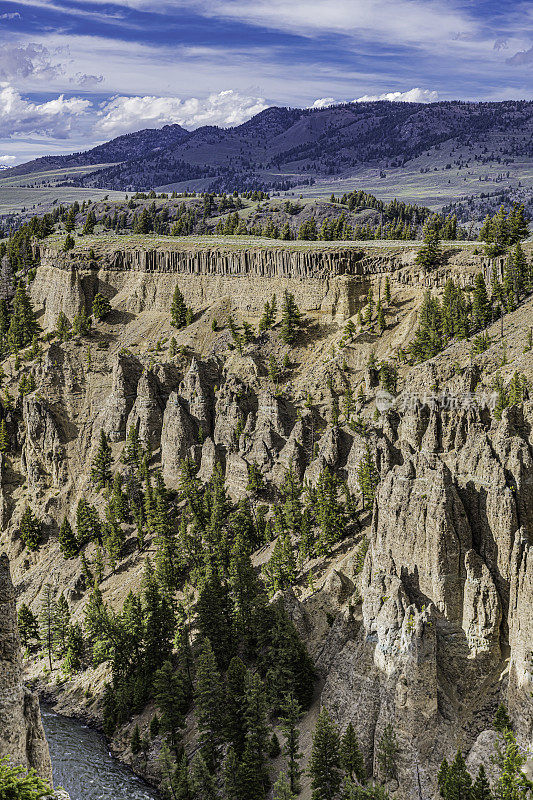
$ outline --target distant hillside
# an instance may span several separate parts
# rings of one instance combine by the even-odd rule
[[[379,102],[346,104],[318,110],[271,107],[239,126],[227,129],[206,126],[189,133],[178,125],[166,126],[160,130],[147,130],[121,137],[84,153],[41,159],[4,171],[3,177],[95,164],[99,169],[67,176],[63,186],[144,191],[154,187],[219,191],[260,187],[277,190],[323,182],[327,179],[347,178],[371,167],[384,171],[413,167],[422,177],[434,169],[433,162],[442,157],[440,182],[451,183],[451,178],[461,170],[461,181],[469,174],[475,182],[485,180],[484,172],[522,170],[524,163],[530,166],[533,155],[533,102],[467,103],[453,101],[428,104]]]

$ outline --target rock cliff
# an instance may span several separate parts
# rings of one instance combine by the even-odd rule
[[[522,745],[533,744],[533,556],[533,404],[530,400],[504,410],[500,418],[472,398],[492,392],[495,370],[500,370],[507,383],[516,369],[533,378],[533,357],[526,341],[533,305],[529,298],[502,323],[507,343],[506,362],[502,364],[499,323],[489,328],[489,348],[474,355],[469,342],[453,342],[445,352],[416,367],[399,361],[399,392],[390,409],[378,408],[375,395],[380,373],[369,366],[370,358],[392,359],[411,342],[423,290],[430,286],[438,291],[450,273],[466,285],[475,271],[493,269],[479,257],[461,255],[432,275],[420,275],[405,252],[381,258],[339,250],[326,253],[129,250],[90,254],[78,249],[71,256],[45,251],[30,291],[45,330],[52,327],[61,309],[71,318],[100,291],[111,297],[113,311],[90,337],[44,343],[41,362],[32,367],[38,385],[9,412],[13,445],[9,462],[2,470],[3,543],[10,554],[22,597],[36,609],[44,579],[65,592],[74,621],[82,621],[87,595],[81,560],[61,557],[57,534],[64,515],[74,524],[78,499],[89,497],[103,515],[104,498],[94,491],[88,473],[102,429],[111,441],[114,470],[122,470],[121,456],[129,429],[134,428],[170,490],[177,489],[182,459],[190,459],[202,481],[208,480],[216,464],[222,464],[227,492],[234,502],[247,497],[255,514],[264,505],[272,516],[288,469],[313,488],[326,466],[359,497],[359,466],[368,450],[373,454],[379,480],[372,510],[358,506],[357,519],[330,555],[303,562],[294,586],[282,594],[285,605],[307,644],[320,676],[318,704],[325,704],[342,730],[353,721],[369,772],[379,776],[378,745],[386,725],[394,723],[399,747],[396,783],[389,787],[405,800],[434,795],[437,765],[460,747],[478,764],[485,743],[493,740],[492,721],[498,703],[505,702]],[[298,341],[289,349],[280,339],[278,325],[256,337],[239,354],[227,333],[228,313],[256,325],[265,300],[286,288],[293,292],[306,320]],[[124,526],[126,542],[117,566],[107,570],[99,586],[106,600],[118,610],[130,589],[139,587],[145,555],[153,555],[156,543],[149,537],[145,553],[136,552],[134,526]],[[104,671],[87,669],[56,693],[61,709],[101,720]],[[378,297],[384,274],[391,278],[392,298],[383,335],[365,329],[346,342],[341,324],[363,309],[370,286]],[[23,550],[17,531],[22,509],[29,502],[43,524],[43,542],[38,552]],[[128,749],[133,722],[118,732],[113,744],[123,757],[155,781],[158,775],[156,748],[143,763]],[[195,315],[192,324],[178,332],[170,326],[168,308],[177,280]],[[345,401],[351,387],[354,411],[334,416],[335,401]],[[258,498],[248,488],[250,469],[259,473],[263,487]],[[253,555],[259,568],[272,554],[270,543]],[[310,750],[309,722],[303,721],[302,740],[306,760]],[[14,366],[7,382],[14,392],[19,378]],[[271,360],[280,368],[281,379],[272,379]],[[91,544],[84,555],[92,564],[97,556]]]
[[[15,604],[15,592],[10,574],[8,557],[1,553],[0,558],[0,756],[9,756],[13,763],[28,768],[34,768],[39,775],[51,783],[52,777],[50,757],[40,715],[39,702],[36,696],[23,685],[22,652],[18,633]]]

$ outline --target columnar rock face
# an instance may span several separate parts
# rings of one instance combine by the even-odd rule
[[[3,553],[0,557],[0,756],[9,756],[13,763],[22,765],[26,768],[33,767],[40,776],[51,782],[52,778],[49,752],[41,720],[38,700],[36,696],[24,687],[22,680],[21,648],[17,626],[15,604],[15,591],[10,577],[9,560]]]
[[[371,279],[395,271],[395,279],[400,283],[430,287],[442,285],[451,273],[447,266],[426,275],[413,266],[414,252],[404,251],[392,255],[378,254],[367,255],[358,247],[290,248],[188,249],[168,246],[151,249],[106,250],[97,254],[97,260],[90,260],[88,252],[75,250],[67,254],[45,249],[40,252],[41,266],[31,286],[32,299],[36,306],[44,309],[44,325],[49,328],[55,324],[58,315],[62,310],[70,319],[83,308],[90,314],[92,302],[97,291],[113,299],[116,308],[136,313],[146,310],[165,311],[169,308],[175,286],[178,282],[188,304],[198,310],[227,299],[232,308],[244,313],[260,313],[264,303],[276,291],[280,296],[285,288],[292,292],[301,310],[319,312],[326,319],[345,320],[355,313],[367,291]],[[461,279],[466,283],[471,277],[472,270],[465,269]]]

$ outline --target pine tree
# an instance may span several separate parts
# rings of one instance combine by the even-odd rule
[[[111,312],[111,305],[109,299],[104,295],[98,292],[93,299],[92,308],[92,313],[95,318],[99,321],[103,321],[106,316]]]
[[[357,468],[357,479],[360,489],[363,501],[363,507],[369,507],[373,504],[379,479],[379,475],[369,445],[366,445],[365,454],[363,459],[359,464]]]
[[[15,294],[13,301],[13,306],[8,333],[8,340],[12,351],[25,347],[32,341],[34,335],[38,333],[39,329],[35,316],[31,302],[22,282],[19,282]]]
[[[320,532],[315,547],[317,555],[327,555],[335,544],[341,540],[345,533],[346,521],[343,507],[338,498],[338,480],[334,474],[327,465],[321,472],[317,483],[315,503],[315,513]]]
[[[482,763],[479,767],[478,773],[472,789],[472,800],[492,800],[492,794],[489,782],[483,765]]]
[[[512,728],[511,722],[505,705],[502,702],[498,707],[498,708],[493,721],[493,729],[501,733],[502,733],[506,730],[511,730]]]
[[[10,442],[5,419],[2,419],[0,423],[0,452],[5,454],[9,451],[10,447]]]
[[[112,475],[111,471],[112,457],[111,449],[108,443],[107,437],[103,429],[100,430],[100,441],[99,446],[91,467],[91,479],[99,490],[105,488],[111,481]]]
[[[223,766],[223,774],[224,800],[240,800],[241,795],[239,779],[239,763],[234,748],[230,745],[227,751]]]
[[[344,770],[351,779],[355,779],[362,784],[366,782],[366,770],[363,757],[358,743],[353,724],[350,722],[342,738],[340,748],[341,763]]]
[[[340,745],[339,731],[324,707],[320,712],[317,722],[313,739],[309,770],[312,781],[312,800],[333,800],[337,797],[341,784]]]
[[[296,796],[291,789],[289,781],[285,773],[281,772],[278,777],[278,778],[273,787],[273,800],[296,800]]]
[[[385,279],[384,291],[385,301],[388,307],[389,305],[390,307],[391,299],[391,293],[390,280],[388,274]]]
[[[391,724],[389,722],[385,727],[382,735],[378,743],[377,758],[381,771],[386,780],[396,779],[397,770],[398,746],[395,733]]]
[[[299,743],[300,732],[298,727],[301,716],[301,709],[299,704],[293,694],[287,695],[283,704],[280,716],[280,725],[285,739],[284,748],[284,754],[287,759],[287,775],[290,787],[292,793],[298,794],[300,790],[300,779],[302,772],[298,763],[302,757],[300,750]]]
[[[76,539],[79,548],[83,548],[87,543],[101,538],[101,524],[96,509],[82,497],[78,503],[76,514]]]
[[[52,587],[48,584],[44,584],[42,593],[39,619],[40,629],[40,637],[43,649],[48,659],[49,670],[52,671],[52,661],[54,653],[54,619],[56,611],[56,604],[54,599]]]
[[[183,295],[177,285],[176,287],[173,296],[171,307],[171,321],[173,326],[179,329],[185,327],[186,322],[187,307]]]
[[[428,224],[424,230],[424,234],[423,245],[420,247],[416,257],[416,264],[426,271],[430,271],[436,269],[442,263],[442,253],[440,244],[438,231],[436,227]]]
[[[502,732],[494,761],[499,770],[499,776],[494,788],[494,796],[499,800],[520,800],[533,796],[533,784],[525,775],[523,768],[527,760],[527,754],[520,748],[512,731],[507,728]]]
[[[64,656],[66,652],[68,643],[68,637],[70,626],[70,614],[68,604],[62,592],[55,606],[53,623],[54,633],[54,641],[55,649],[60,657]]]
[[[19,531],[19,535],[26,547],[30,550],[37,550],[40,544],[42,535],[40,522],[35,518],[31,510],[30,506],[26,506],[20,522]]]
[[[185,726],[184,711],[186,707],[185,692],[182,676],[175,672],[170,661],[166,661],[154,676],[154,695],[156,704],[160,712],[160,727],[165,732],[169,746],[178,759],[181,748],[181,729]]]
[[[283,295],[282,314],[282,321],[280,335],[281,340],[286,344],[293,345],[297,338],[299,330],[302,324],[300,311],[297,306],[293,295],[286,290]]]
[[[201,753],[196,753],[191,763],[190,774],[190,781],[191,795],[194,800],[217,800],[216,784],[208,768],[206,761]]]
[[[63,245],[63,252],[68,252],[73,249],[75,248],[76,243],[74,237],[69,233],[68,232]]]
[[[132,735],[130,741],[130,746],[132,754],[136,755],[141,751],[142,747],[140,733],[138,724],[136,724]]]
[[[26,649],[30,649],[38,644],[40,640],[38,622],[37,618],[26,604],[22,603],[18,611],[17,617],[19,633],[22,645]]]
[[[246,709],[246,668],[240,657],[234,656],[230,663],[226,675],[226,697],[225,701],[226,711],[226,738],[230,743],[237,757],[241,757],[245,747],[246,725],[245,713]]]
[[[58,336],[61,341],[65,342],[70,338],[71,330],[71,325],[69,320],[62,310],[57,317],[55,329]]]
[[[199,739],[202,753],[210,768],[214,768],[218,762],[218,751],[223,739],[224,724],[223,713],[223,689],[214,654],[209,640],[205,639],[202,646],[197,665],[195,696],[195,708],[199,732]]]
[[[445,759],[441,764],[437,778],[438,787],[443,800],[472,800],[472,780],[465,763],[464,758],[460,750],[458,750],[453,762],[449,766]]]
[[[65,516],[61,525],[59,533],[59,544],[62,554],[66,559],[70,559],[76,557],[79,551],[78,544],[70,523]]]
[[[253,674],[249,671],[246,677],[245,708],[246,732],[245,746],[239,770],[239,783],[240,791],[243,797],[252,797],[262,800],[265,796],[268,783],[268,774],[266,766],[266,755],[268,747],[268,731],[266,723],[266,699],[262,682],[258,674]]]

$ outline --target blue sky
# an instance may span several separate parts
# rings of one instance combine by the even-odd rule
[[[307,106],[380,97],[429,101],[440,99],[533,99],[533,2],[482,0],[251,0],[125,0],[113,3],[78,0],[35,0],[0,2],[0,164],[10,165],[44,153],[74,152],[129,131],[176,122],[190,129],[205,124],[236,125],[269,105]]]

